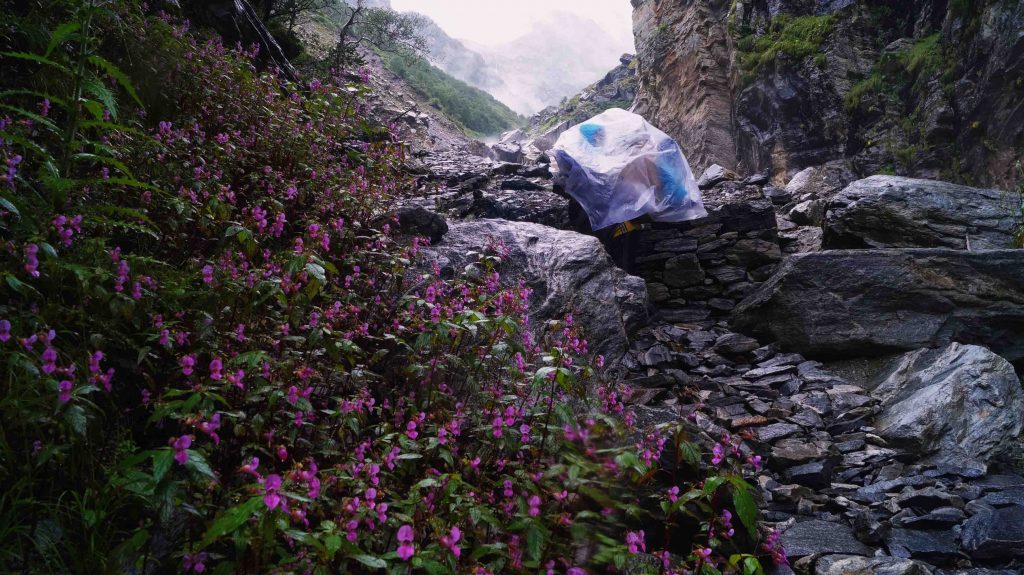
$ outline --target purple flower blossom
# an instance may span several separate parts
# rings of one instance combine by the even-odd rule
[[[182,369],[183,375],[188,376],[192,375],[196,361],[195,355],[186,355],[180,358],[179,363]]]
[[[189,457],[187,451],[192,442],[192,437],[189,435],[181,435],[183,436],[171,439],[171,445],[175,452],[174,458],[180,465],[184,465],[188,461]]]
[[[415,548],[412,542],[414,536],[413,527],[407,524],[400,527],[397,533],[397,538],[399,542],[399,546],[397,552],[399,556],[402,560],[407,561],[415,554]]]
[[[209,555],[205,552],[201,552],[195,555],[187,554],[183,555],[183,566],[187,572],[190,570],[199,573],[203,573],[206,569],[205,562]]]
[[[646,551],[646,547],[644,537],[644,531],[641,530],[636,532],[627,532],[626,537],[626,543],[628,547],[628,551],[632,554],[636,554],[642,551]]]
[[[61,380],[58,386],[59,395],[58,398],[61,403],[65,403],[69,401],[71,397],[71,393],[73,388],[73,383],[68,380]]]
[[[0,343],[5,343],[9,340],[11,336],[10,334],[11,324],[9,320],[3,319],[5,320],[0,320]]]
[[[58,355],[56,351],[53,347],[47,347],[41,355],[42,365],[42,371],[48,375],[57,370],[56,362],[58,358]]]
[[[716,443],[712,450],[713,456],[711,461],[713,465],[717,465],[721,464],[725,457],[725,453],[724,449],[720,443]]]
[[[31,243],[24,246],[25,261],[24,268],[32,277],[40,277],[40,272],[38,271],[39,263],[37,255],[39,247],[33,243]]]
[[[528,501],[528,514],[532,517],[538,517],[540,514],[540,509],[541,501],[540,497],[536,495],[532,495]]]
[[[273,474],[266,477],[263,485],[265,494],[263,500],[266,506],[271,510],[275,509],[281,502],[281,497],[278,493],[278,491],[281,486],[282,480],[280,476],[276,474]]]
[[[461,538],[461,530],[456,526],[452,526],[448,535],[444,535],[440,537],[440,544],[444,547],[449,549],[453,554],[457,558],[461,556],[461,549],[457,544]]]
[[[674,502],[678,501],[678,495],[680,490],[678,486],[674,486],[668,490],[668,497],[670,501],[674,503]]]
[[[223,364],[220,358],[214,357],[216,358],[212,359],[209,365],[210,372],[210,378],[214,380],[218,380],[222,379],[222,374]]]

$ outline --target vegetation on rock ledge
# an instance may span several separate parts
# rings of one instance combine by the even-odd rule
[[[825,57],[819,50],[832,31],[835,16],[831,15],[793,17],[785,14],[781,14],[772,19],[768,32],[760,36],[747,35],[740,39],[737,44],[740,66],[749,74],[776,60],[780,54],[798,60],[814,55]]]

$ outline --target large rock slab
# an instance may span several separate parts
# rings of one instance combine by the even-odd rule
[[[823,249],[908,247],[945,247],[957,249],[1001,249],[1014,247],[1014,230],[1016,225],[1013,196],[1000,190],[975,188],[945,182],[892,176],[877,175],[854,182],[837,194],[828,205],[824,223]]]
[[[845,555],[829,555],[820,559],[815,565],[815,575],[932,575],[932,572],[926,564],[908,559],[892,557],[864,557]]]
[[[878,435],[894,443],[917,449],[936,463],[958,464],[968,459],[984,463],[1016,439],[1024,427],[1024,394],[1020,381],[1011,364],[982,346],[953,343],[943,348],[918,350],[899,357],[883,372],[883,380],[873,393],[882,403],[883,410],[875,421]]]
[[[438,257],[443,272],[455,274],[478,261],[474,253],[481,253],[490,240],[500,240],[510,250],[499,270],[503,284],[512,285],[520,280],[533,290],[530,302],[530,318],[535,325],[542,325],[546,319],[559,319],[571,312],[579,324],[585,326],[590,351],[602,354],[612,361],[621,357],[628,346],[628,334],[646,321],[647,299],[646,285],[641,278],[629,275],[614,265],[599,241],[594,237],[533,223],[491,219],[452,223],[442,242],[429,249]]]
[[[982,559],[1024,558],[1024,507],[1017,505],[998,509],[981,511],[966,521],[961,532],[962,549],[975,558]]]
[[[795,254],[786,259],[773,276],[737,306],[732,316],[737,331],[774,339],[785,348],[811,357],[852,357],[946,345],[952,342],[983,345],[1012,362],[1024,359],[1024,259],[1024,250],[995,250],[970,252],[948,249],[845,250]]]

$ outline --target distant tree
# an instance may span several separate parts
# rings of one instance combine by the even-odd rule
[[[301,14],[326,8],[335,4],[338,0],[262,0],[263,21],[267,22],[276,21],[287,23],[287,28],[289,32],[293,30],[298,18]]]
[[[368,46],[386,53],[410,56],[424,56],[427,51],[427,39],[421,34],[426,24],[426,19],[422,15],[410,13],[400,13],[387,8],[369,7],[366,0],[356,0],[355,5],[345,4],[337,37],[337,42],[332,52],[332,60],[335,66],[341,67],[362,62],[357,49],[361,46]]]

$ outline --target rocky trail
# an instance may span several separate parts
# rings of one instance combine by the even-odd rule
[[[767,174],[744,178],[713,165],[700,180],[709,217],[679,224],[646,224],[611,248],[618,266],[595,237],[574,232],[571,201],[553,190],[546,164],[496,161],[456,150],[419,154],[419,195],[400,210],[401,226],[431,236],[442,267],[450,273],[461,270],[484,237],[500,237],[512,250],[507,278],[522,279],[534,289],[533,317],[546,318],[569,312],[590,329],[593,350],[609,357],[610,372],[631,388],[630,402],[642,424],[688,421],[708,449],[726,433],[744,437],[743,451],[763,456],[766,465],[757,480],[762,496],[762,521],[780,530],[794,572],[827,575],[851,573],[982,575],[1020,573],[1024,567],[1024,482],[1010,456],[1024,425],[1024,393],[1011,361],[1024,360],[1024,251],[1009,249],[1009,222],[994,215],[995,191],[882,175],[854,182],[852,175],[829,165],[800,172],[785,188],[769,185]]]

